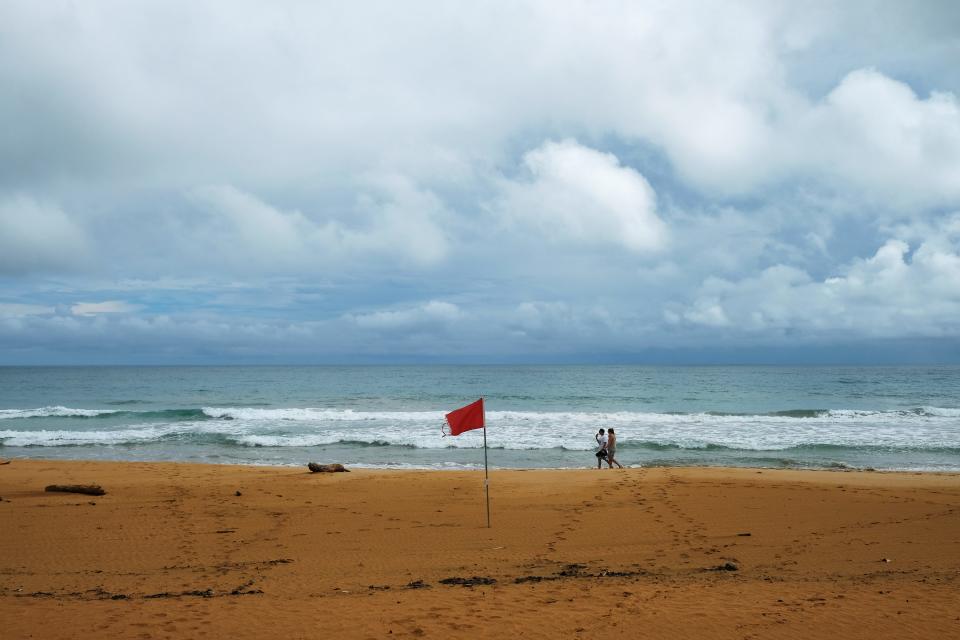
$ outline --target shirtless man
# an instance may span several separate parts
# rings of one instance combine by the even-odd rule
[[[616,464],[618,468],[623,468],[623,465],[615,459],[615,455],[617,443],[617,438],[613,428],[608,429],[607,457],[607,462],[610,468],[613,468],[613,464]]]

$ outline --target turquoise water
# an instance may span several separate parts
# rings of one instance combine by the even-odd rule
[[[377,467],[474,468],[482,465],[482,433],[476,430],[457,437],[440,437],[444,412],[485,396],[492,467],[581,467],[595,464],[593,435],[599,427],[615,427],[620,443],[618,458],[625,464],[960,470],[960,367],[763,367],[553,366],[98,367],[0,367],[0,456],[81,459],[152,460],[299,465],[311,460]]]

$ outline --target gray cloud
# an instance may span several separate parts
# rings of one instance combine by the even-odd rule
[[[40,202],[31,197],[19,195],[0,199],[0,275],[29,273],[35,271],[59,271],[79,267],[89,260],[90,249],[86,232],[58,206]]]
[[[64,4],[9,1],[0,8],[0,341],[7,353],[86,352],[109,337],[132,353],[237,357],[304,352],[295,345],[309,341],[314,355],[362,356],[612,352],[701,345],[734,338],[764,343],[909,337],[957,339],[955,211],[960,210],[960,76],[944,59],[957,50],[953,4],[930,2],[907,10],[898,3],[668,3],[663,5],[530,2],[453,7],[438,3],[130,3]]]

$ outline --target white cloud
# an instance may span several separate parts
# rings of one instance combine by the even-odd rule
[[[19,195],[0,199],[0,274],[17,274],[64,269],[79,266],[87,260],[89,248],[85,231],[57,206],[41,202],[31,197]]]
[[[558,300],[548,301],[525,301],[511,309],[499,311],[495,320],[510,337],[520,339],[520,344],[535,342],[552,352],[561,352],[575,349],[584,344],[618,343],[631,334],[636,327],[625,327],[621,320],[603,305],[595,302],[585,303]]]
[[[684,313],[684,318],[690,322],[696,324],[717,327],[729,326],[730,322],[725,311],[715,298],[703,298],[696,301],[692,308]]]
[[[637,252],[658,251],[667,243],[668,229],[656,213],[656,195],[647,181],[639,172],[621,165],[615,156],[585,147],[571,140],[560,142],[547,142],[524,155],[524,163],[531,176],[530,180],[505,181],[501,182],[502,198],[494,207],[512,222],[522,226],[530,226],[541,236],[551,241],[575,245],[618,245]]]
[[[821,337],[840,334],[876,337],[917,336],[931,337],[957,335],[960,330],[960,226],[956,217],[944,222],[931,237],[913,246],[900,239],[889,239],[869,258],[853,260],[835,275],[816,281],[803,270],[781,265],[766,268],[757,275],[734,281],[710,277],[703,284],[693,302],[683,307],[670,307],[667,318],[676,323],[681,317],[692,325],[725,326],[747,333],[775,335],[785,331]]]
[[[228,185],[210,186],[193,190],[191,195],[205,210],[209,217],[203,220],[188,222],[200,236],[192,251],[194,260],[202,260],[213,248],[218,258],[242,268],[273,272],[306,270],[311,271],[345,262],[352,265],[389,258],[412,266],[428,266],[443,259],[447,252],[447,237],[437,222],[445,215],[444,207],[437,197],[401,178],[388,177],[366,185],[355,210],[341,220],[333,213],[325,211],[309,215],[298,210],[284,210],[273,206],[250,194]]]
[[[851,72],[819,103],[798,117],[791,141],[795,145],[790,153],[801,169],[823,178],[839,188],[852,186],[868,190],[867,199],[888,200],[910,207],[960,201],[960,103],[952,93],[936,92],[921,100],[910,87],[875,70],[864,69]]]
[[[99,88],[48,114],[59,128],[65,152],[51,168],[87,172],[115,162],[122,173],[138,169],[176,183],[321,181],[335,183],[358,172],[388,167],[420,179],[441,174],[464,175],[463,166],[499,159],[504,142],[523,129],[541,126],[544,116],[579,131],[612,131],[661,143],[680,166],[704,179],[751,161],[765,137],[764,114],[781,89],[775,36],[783,11],[755,6],[697,7],[697,19],[684,19],[683,8],[597,3],[588,5],[530,2],[501,7],[430,7],[431,20],[423,20],[419,12],[383,3],[361,3],[341,12],[310,4],[268,6],[241,2],[226,13],[186,2],[146,8],[84,6],[67,20],[55,5],[7,7],[5,39],[12,57],[36,60],[31,75],[9,69],[9,79],[32,95],[71,90],[88,78]],[[90,123],[96,125],[106,157],[85,167],[73,146],[89,144]],[[36,119],[23,118],[30,131],[18,143],[44,135]],[[18,145],[14,148],[26,157],[36,152]],[[167,171],[151,172],[158,162]]]
[[[352,234],[350,241],[350,250],[397,256],[403,262],[424,266],[441,262],[448,255],[450,239],[442,226],[449,216],[442,201],[432,192],[419,188],[409,180],[396,174],[369,178],[366,191],[361,197],[360,207],[371,217],[367,232]]]
[[[434,300],[415,307],[396,310],[383,310],[365,314],[352,315],[347,317],[360,328],[379,330],[408,330],[414,328],[430,328],[455,322],[463,316],[459,307],[452,303]]]
[[[235,3],[230,11],[183,1],[145,7],[91,4],[69,10],[53,3],[5,3],[0,10],[2,57],[30,61],[29,65],[0,66],[0,84],[24,96],[0,114],[18,126],[3,128],[3,157],[30,182],[46,183],[64,175],[180,190],[203,184],[233,184],[250,191],[308,185],[330,189],[368,171],[405,175],[418,184],[464,186],[508,159],[515,142],[537,131],[597,140],[607,136],[660,147],[686,182],[711,194],[745,194],[798,175],[824,176],[823,163],[834,166],[841,177],[880,187],[893,182],[910,190],[911,181],[938,162],[955,160],[958,152],[956,99],[944,91],[923,100],[888,74],[861,70],[842,78],[832,63],[826,86],[834,87],[821,102],[793,83],[786,67],[828,36],[841,48],[849,34],[834,34],[835,26],[865,12],[860,6],[811,8],[777,3],[557,3],[532,0],[493,8],[487,2],[466,8],[430,5],[430,16],[388,3],[359,3],[340,11],[320,3]],[[956,197],[954,174],[942,168],[926,181],[928,202]],[[881,7],[900,22],[885,35],[890,40],[912,12]],[[882,58],[890,43],[877,38],[875,57]],[[928,25],[919,35],[946,37]],[[805,66],[815,73],[821,60],[811,58]],[[47,105],[39,115],[30,105]]]
[[[629,345],[665,322],[673,343],[749,331],[755,336],[848,332],[866,335],[955,335],[956,232],[940,219],[960,207],[960,83],[950,9],[869,3],[656,3],[526,1],[461,5],[362,3],[235,2],[228,7],[171,0],[161,4],[0,2],[0,290],[9,324],[95,332],[109,322],[148,342],[178,325],[167,346],[194,330],[201,344],[228,330],[223,348],[257,350],[268,335],[302,332],[318,343],[315,320],[325,317],[336,348],[430,350],[429,331],[447,334],[449,353],[464,345],[552,345]],[[69,307],[125,298],[144,303],[146,314],[101,311],[74,317]],[[172,318],[146,320],[154,305]],[[423,342],[403,342],[405,329]]]
[[[70,308],[72,314],[78,316],[90,316],[102,314],[112,314],[131,313],[140,310],[143,306],[118,300],[109,300],[100,302],[80,302],[73,304]]]
[[[201,187],[193,191],[193,196],[199,201],[208,205],[210,211],[219,217],[212,220],[213,233],[219,232],[220,237],[207,239],[224,244],[242,260],[271,261],[282,264],[299,263],[309,256],[307,246],[314,236],[331,236],[337,234],[335,229],[319,227],[313,224],[299,211],[281,211],[247,193],[228,185]]]

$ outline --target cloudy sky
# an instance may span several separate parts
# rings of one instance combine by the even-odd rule
[[[960,5],[954,2],[345,2],[11,1],[0,3],[0,363],[525,362],[960,362]]]

